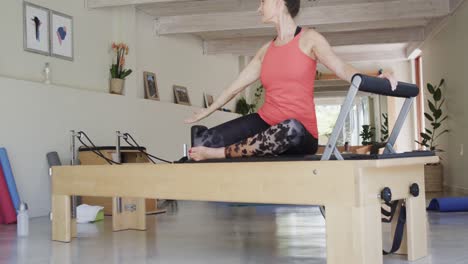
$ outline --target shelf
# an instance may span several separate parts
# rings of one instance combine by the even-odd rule
[[[315,80],[315,92],[345,92],[349,90],[350,85],[347,81],[341,80]]]

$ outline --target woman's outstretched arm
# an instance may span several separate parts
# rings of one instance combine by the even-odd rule
[[[317,59],[329,69],[333,72],[341,79],[346,81],[351,82],[352,77],[357,73],[359,73],[359,71],[351,65],[345,62],[335,54],[328,42],[321,34],[313,30],[309,30],[307,37],[311,41],[312,45],[312,51]],[[384,73],[378,77],[380,77],[388,79],[392,85],[392,89],[395,90],[398,83],[393,74],[389,73]]]
[[[222,92],[209,108],[203,109],[190,118],[186,119],[184,123],[193,123],[201,120],[213,113],[215,111],[223,106],[231,100],[238,94],[246,88],[251,84],[258,80],[260,76],[262,60],[265,53],[268,47],[269,43],[267,43],[260,49],[252,60],[239,75],[233,83],[226,89]]]

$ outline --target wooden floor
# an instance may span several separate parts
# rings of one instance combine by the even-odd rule
[[[0,263],[130,263],[134,264],[143,263],[201,263],[205,264],[232,263],[326,263],[325,234],[324,221],[317,207],[267,206],[239,206],[235,207],[219,203],[193,202],[178,202],[177,207],[169,207],[168,213],[156,216],[148,216],[147,221],[149,230],[147,232],[129,231],[113,233],[110,218],[96,224],[78,224],[78,233],[79,239],[70,244],[50,241],[50,220],[45,217],[32,219],[30,225],[30,236],[26,238],[16,239],[16,225],[0,226]],[[420,264],[468,264],[468,213],[437,213],[429,212],[429,240],[430,256],[415,263]],[[383,258],[385,264],[407,263],[402,256],[388,256]],[[389,249],[389,241],[385,241],[385,247]],[[389,228],[385,227],[383,232],[389,232]],[[438,196],[434,194],[427,197]]]

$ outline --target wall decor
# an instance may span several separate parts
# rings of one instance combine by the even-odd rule
[[[52,56],[72,61],[74,57],[73,38],[73,17],[54,11],[50,11],[50,22],[51,26],[50,30],[51,48],[51,54]]]
[[[174,85],[173,87],[175,99],[176,104],[191,105],[189,97],[187,88],[182,86]]]
[[[144,78],[145,96],[146,99],[157,100],[161,99],[159,97],[159,95],[157,85],[156,77],[154,73],[150,72],[144,72],[143,74]]]
[[[205,107],[207,108],[213,104],[214,100],[214,99],[213,95],[212,95],[205,93],[204,94]]]
[[[50,55],[49,29],[50,25],[49,16],[49,10],[43,7],[27,2],[23,2],[23,44],[24,50],[44,55]]]

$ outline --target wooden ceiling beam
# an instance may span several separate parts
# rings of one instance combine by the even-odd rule
[[[424,27],[417,27],[415,28],[392,29],[357,31],[353,32],[327,33],[323,34],[332,46],[360,45],[371,44],[386,44],[393,43],[416,42],[424,40]],[[272,37],[251,37],[247,38],[235,38],[229,39],[207,40],[204,43],[204,54],[218,54],[222,53],[235,54],[254,54],[259,48],[272,39]]]
[[[255,11],[259,6],[259,1],[251,0],[201,0],[196,1],[160,1],[156,3],[137,4],[137,8],[151,15],[156,17],[185,15],[204,14],[213,13],[232,12]],[[317,0],[313,1],[307,0],[301,0],[301,8],[324,6],[335,6],[344,4],[357,3],[382,2],[390,1],[392,0]]]
[[[345,4],[334,6],[322,6],[303,8],[296,21],[300,25],[313,25],[317,26],[338,24],[357,23],[362,22],[373,23],[377,21],[408,19],[413,19],[444,16],[450,13],[449,0],[391,0],[393,1]],[[162,17],[158,19],[158,33],[162,35],[169,34],[196,33],[214,31],[255,29],[271,27],[271,25],[262,24],[258,15],[255,11],[247,11],[245,12],[219,13],[214,13],[198,15],[176,16]]]
[[[313,28],[321,33],[338,32],[342,33],[352,31],[374,30],[383,29],[394,29],[398,30],[402,28],[414,27],[425,27],[429,21],[425,19],[400,19],[402,20],[378,21],[371,23],[363,22],[342,24],[322,25],[318,26],[302,25],[301,26]],[[194,33],[204,40],[222,39],[231,38],[261,37],[272,37],[276,35],[275,29],[271,27],[271,28],[250,29],[244,30],[233,30],[217,31]]]
[[[90,8],[98,8],[115,7],[129,5],[134,5],[150,14],[157,16],[200,14],[210,12],[228,12],[249,11],[256,10],[259,5],[259,1],[249,0],[87,0],[87,6]],[[301,7],[326,6],[333,6],[345,3],[358,3],[379,2],[392,1],[390,0],[316,0],[312,1],[308,0],[301,0]]]
[[[180,2],[184,2],[193,1],[191,0],[87,0],[87,7],[90,8],[98,8],[113,7],[129,5],[135,5],[152,3],[167,3]]]

